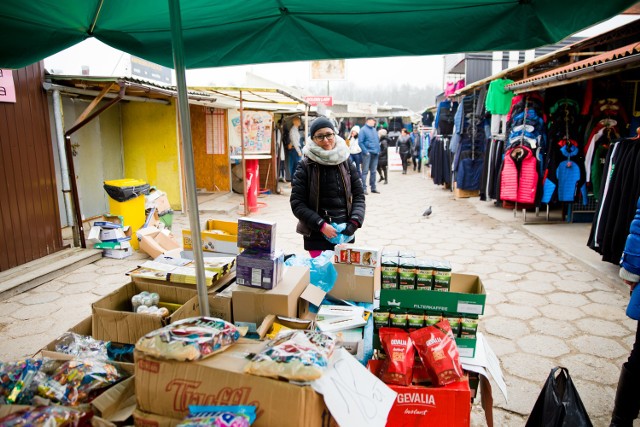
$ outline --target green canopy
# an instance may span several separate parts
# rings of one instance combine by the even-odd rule
[[[615,15],[634,4],[636,0],[372,0],[364,2],[360,0],[190,0],[182,2],[181,9],[186,68],[196,68],[298,60],[438,54],[494,50],[522,50],[556,42],[577,31]],[[17,68],[33,63],[90,37],[94,37],[113,47],[164,66],[173,67],[169,9],[165,0],[2,0],[0,10],[0,67]]]

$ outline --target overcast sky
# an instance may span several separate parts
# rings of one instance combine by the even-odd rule
[[[347,60],[346,65],[347,80],[359,86],[374,86],[393,79],[394,82],[411,84],[420,87],[435,85],[443,88],[443,61],[441,55],[431,56],[355,59]],[[249,71],[262,77],[287,86],[307,87],[311,81],[309,61],[266,64],[247,66],[239,66],[192,70],[187,71],[187,84],[192,86],[205,85],[213,85],[218,86],[243,84],[245,73]],[[81,74],[83,65],[89,66],[90,75],[103,76],[128,76],[129,56],[94,39],[88,39],[45,60],[45,67],[58,73],[69,74]],[[635,20],[638,16],[626,15],[615,17],[608,21],[574,35],[588,37]]]

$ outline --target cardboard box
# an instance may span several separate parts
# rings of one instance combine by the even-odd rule
[[[242,339],[225,351],[205,359],[193,362],[183,362],[155,359],[136,352],[136,370],[135,381],[138,409],[145,412],[175,419],[182,419],[188,412],[188,405],[208,404],[213,405],[255,405],[257,409],[257,418],[253,426],[304,427],[321,427],[330,425],[331,417],[324,403],[322,396],[318,394],[309,386],[301,386],[268,378],[244,374],[243,370],[247,362],[246,355],[258,352],[264,347],[265,342]]]
[[[446,292],[423,290],[410,290],[382,289],[380,293],[380,306],[399,307],[413,309],[420,309],[453,314],[483,315],[486,299],[486,291],[479,277],[474,275],[451,273],[451,279],[450,292]]]
[[[145,195],[145,210],[155,207],[159,215],[162,215],[167,212],[171,210],[171,207],[167,196],[165,192],[158,190],[151,190],[148,195]]]
[[[137,230],[136,234],[139,241],[139,248],[154,259],[163,254],[169,251],[175,250],[180,248],[180,244],[175,239],[168,230],[161,230],[155,227],[147,227]]]
[[[373,303],[376,291],[380,290],[380,278],[381,274],[379,266],[374,268],[350,264],[344,264],[336,263],[335,266],[337,273],[336,283],[329,293],[333,297],[349,301]]]
[[[317,288],[309,284],[310,278],[310,269],[305,266],[292,266],[285,270],[281,284],[272,290],[265,290],[240,286],[233,290],[232,299],[234,323],[244,326],[248,326],[250,331],[255,331],[268,314],[290,317],[303,317],[308,310],[308,301],[314,299],[305,294],[303,298],[303,294],[309,286],[312,290]]]
[[[274,253],[276,249],[276,223],[271,221],[261,220],[246,217],[238,219],[238,246],[245,249],[250,249],[262,252],[270,253]]]
[[[122,343],[135,344],[139,338],[150,332],[176,320],[199,315],[199,312],[192,311],[193,305],[185,304],[198,295],[195,290],[148,283],[139,283],[134,281],[127,284],[92,304],[93,321],[92,326],[92,336],[97,339]],[[133,312],[131,298],[142,291],[157,292],[160,296],[160,302],[178,304],[182,306],[167,318]]]
[[[184,419],[176,419],[146,412],[145,412],[136,407],[133,413],[134,422],[134,426],[139,427],[175,427],[179,425]]]
[[[281,280],[284,267],[284,255],[283,251],[278,251],[273,254],[251,250],[246,250],[237,256],[236,261],[236,282],[240,285],[265,289],[269,290],[275,288]]]
[[[361,246],[355,244],[345,243],[336,245],[334,250],[335,252],[334,261],[335,263],[352,264],[370,267],[380,267],[381,248]]]
[[[103,256],[106,257],[116,259],[122,259],[133,255],[133,249],[129,243],[130,242],[120,242],[121,249],[103,249]]]
[[[393,390],[398,393],[387,419],[387,427],[426,426],[467,427],[470,425],[471,395],[467,379],[441,387],[403,386],[387,385]],[[369,370],[378,376],[378,372],[382,364],[381,360],[371,360],[368,364]]]
[[[216,220],[211,219],[207,221],[205,230],[201,230],[201,236],[204,251],[234,254],[240,253],[240,249],[237,242],[238,226],[237,222]],[[191,230],[183,230],[183,246],[185,250],[192,250]]]

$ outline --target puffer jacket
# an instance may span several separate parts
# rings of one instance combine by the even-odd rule
[[[631,223],[625,246],[620,263],[623,268],[629,272],[636,275],[640,275],[640,198],[637,204],[637,209],[634,218]]]
[[[345,223],[351,220],[361,227],[363,223],[365,214],[365,198],[362,183],[354,163],[348,160],[336,166],[325,166],[306,158],[298,164],[293,180],[290,202],[294,216],[310,230],[310,235],[304,237],[304,250],[331,250],[336,246],[328,241],[320,231],[325,222]]]
[[[538,178],[537,165],[537,161],[531,150],[525,146],[510,147],[506,152],[503,163],[503,168],[500,177],[500,199],[503,200],[526,204],[532,204],[535,200]],[[512,155],[516,149],[522,149],[525,155],[517,161]]]
[[[361,148],[363,156],[370,153],[374,154],[378,154],[380,150],[380,142],[378,134],[376,130],[372,127],[368,125],[364,125],[361,129],[359,133],[358,142]]]

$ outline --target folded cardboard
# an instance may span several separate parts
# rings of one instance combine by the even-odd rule
[[[267,253],[274,253],[276,249],[276,222],[261,220],[246,217],[238,219],[238,246],[245,249],[250,249]]]
[[[308,287],[319,289],[309,284],[310,278],[310,269],[305,266],[293,266],[285,269],[281,283],[275,288],[271,290],[265,290],[240,286],[233,290],[232,297],[234,323],[249,327],[249,331],[256,331],[266,316],[270,314],[288,317],[303,317],[308,310],[309,299],[300,298]]]
[[[284,266],[284,254],[281,250],[271,253],[261,252],[247,249],[237,256],[236,275],[236,280],[239,285],[247,286],[265,289],[269,290],[275,288],[281,280]]]
[[[136,234],[139,241],[139,248],[154,259],[169,251],[175,250],[180,248],[180,244],[175,239],[168,230],[161,230],[155,227],[151,226],[137,230]]]
[[[184,418],[176,419],[151,413],[145,412],[136,407],[133,413],[134,425],[136,427],[175,427],[183,422]]]
[[[313,325],[313,321],[311,320],[292,318],[282,316],[268,315],[257,329],[256,333],[261,340],[265,339],[270,332],[273,325],[277,323],[288,329],[303,330],[311,329]]]
[[[337,278],[333,288],[329,291],[329,295],[343,300],[361,302],[373,303],[376,293],[380,288],[380,267],[365,267],[357,265],[336,263],[335,266],[337,273]]]
[[[171,207],[167,196],[165,192],[158,190],[151,190],[148,195],[145,195],[145,209],[150,209],[155,207],[157,212],[161,215],[171,210]]]
[[[238,225],[236,221],[225,221],[211,219],[207,221],[205,230],[201,230],[201,234],[203,249],[205,251],[232,254],[236,254],[241,253],[237,243]],[[183,246],[185,250],[192,250],[191,230],[183,230]]]
[[[353,264],[370,267],[379,267],[380,265],[381,248],[361,246],[356,244],[346,243],[335,245],[334,253],[335,251],[334,260],[335,263]]]
[[[387,385],[398,394],[387,419],[387,427],[428,426],[468,427],[470,423],[471,397],[468,380],[464,380],[441,387],[408,386]],[[370,360],[367,367],[378,377],[383,362],[379,360]]]
[[[380,293],[380,306],[397,307],[412,309],[418,309],[455,314],[483,315],[486,299],[486,291],[479,277],[474,275],[451,273],[450,292],[423,290],[412,290],[382,289]]]
[[[198,311],[193,313],[191,306],[186,303],[198,295],[195,290],[134,281],[125,285],[95,302],[92,305],[93,320],[92,325],[92,336],[97,339],[122,343],[135,344],[138,339],[147,333],[176,320],[199,315]],[[182,306],[167,318],[163,318],[153,315],[133,312],[131,298],[142,291],[155,292],[159,294],[161,302],[176,304]]]
[[[155,359],[138,352],[135,353],[136,367],[135,381],[138,409],[144,412],[181,420],[188,412],[188,405],[255,405],[257,410],[257,418],[253,427],[271,426],[288,427],[321,427],[330,425],[331,417],[324,403],[322,396],[318,394],[309,386],[301,386],[268,378],[245,374],[243,370],[247,362],[246,355],[259,352],[266,343],[259,341],[242,339],[225,351],[197,362],[183,362]]]

